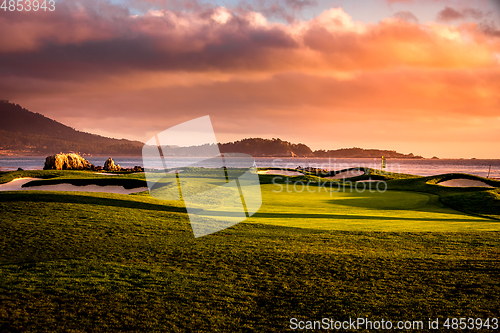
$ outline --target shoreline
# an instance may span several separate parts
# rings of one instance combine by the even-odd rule
[[[259,155],[251,157],[262,159],[280,159],[301,160],[305,159],[316,160],[327,160],[350,159],[354,160],[365,159],[371,159],[380,160],[382,157],[307,157],[298,156],[294,157],[288,156],[257,156]],[[397,157],[393,158],[389,157],[383,157],[387,160],[420,160],[445,161],[456,160],[479,161],[500,161],[500,158],[431,158]],[[105,158],[109,157],[116,158],[120,158],[124,157],[129,158],[142,158],[142,155],[130,155],[124,154],[120,155],[110,154],[103,154],[81,155],[80,156],[88,158]],[[33,154],[35,155],[27,154],[29,155],[20,154],[2,155],[0,152],[0,160],[4,158],[45,158],[50,155],[41,155]],[[169,158],[175,159],[198,158],[200,157],[184,156],[166,156]]]

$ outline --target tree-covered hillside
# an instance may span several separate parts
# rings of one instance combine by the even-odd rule
[[[35,113],[23,108],[17,104],[10,103],[4,100],[0,102],[0,143],[0,154],[4,155],[13,154],[52,154],[71,151],[83,154],[109,154],[126,155],[130,154],[137,155],[141,154],[143,143],[124,139],[119,140],[79,131],[37,113]]]

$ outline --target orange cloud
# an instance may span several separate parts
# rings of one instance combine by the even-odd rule
[[[474,22],[464,22],[458,26],[432,22],[418,23],[409,16],[387,18],[376,24],[354,21],[342,8],[333,8],[310,20],[295,20],[287,24],[271,22],[260,12],[198,6],[193,11],[152,10],[141,16],[134,16],[119,6],[107,5],[96,11],[91,6],[77,7],[61,3],[56,13],[16,13],[0,17],[0,30],[9,32],[0,47],[0,89],[6,98],[79,128],[145,140],[154,132],[196,116],[211,114],[222,139],[236,139],[246,136],[280,136],[289,140],[323,142],[325,148],[331,148],[331,132],[340,135],[333,143],[348,146],[387,142],[392,139],[407,143],[424,141],[463,142],[467,141],[498,142],[495,130],[500,126],[500,41],[493,32]],[[437,155],[430,144],[420,154]]]

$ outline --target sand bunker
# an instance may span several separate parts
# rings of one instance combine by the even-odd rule
[[[278,170],[261,170],[263,171],[258,171],[258,174],[279,175],[288,176],[302,176],[305,174],[296,171]]]
[[[323,177],[323,178],[332,179],[338,179],[349,178],[359,176],[364,174],[366,172],[359,170],[348,170],[350,171],[345,171],[337,174],[334,176],[327,177]]]
[[[100,172],[95,172],[94,174],[104,175],[111,176],[122,175],[124,174],[114,173],[108,173]]]
[[[451,179],[453,180],[444,181],[437,184],[440,185],[452,187],[494,187],[492,186],[487,184],[482,181],[477,180],[465,179]]]
[[[131,189],[125,189],[124,187],[115,185],[109,186],[88,185],[84,186],[77,186],[69,184],[65,184],[49,185],[26,187],[22,187],[22,185],[34,180],[40,180],[40,178],[19,178],[5,184],[0,184],[0,191],[23,191],[27,190],[48,191],[67,191],[90,192],[100,192],[120,194],[129,194],[148,190],[148,187],[143,187]]]
[[[0,184],[0,191],[13,191],[22,190],[21,186],[33,180],[38,180],[41,178],[19,178],[15,179],[10,182],[4,184]]]

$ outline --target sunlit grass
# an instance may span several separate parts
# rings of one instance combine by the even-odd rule
[[[333,190],[316,186],[294,186],[290,183],[288,188],[282,184],[277,185],[267,184],[262,186],[263,204],[259,212],[249,219],[248,222],[260,223],[292,227],[310,228],[330,230],[403,232],[414,231],[456,232],[474,230],[500,231],[500,221],[495,221],[490,219],[461,213],[444,205],[435,194],[398,191],[374,192],[365,191],[361,193],[349,188],[339,190],[334,185]]]
[[[397,190],[371,194],[367,193],[275,193],[276,186],[270,182],[262,186],[264,202],[260,211],[249,220],[211,235],[195,239],[182,201],[156,201],[145,192],[132,195],[72,192],[1,192],[0,198],[0,332],[238,332],[242,331],[273,332],[287,331],[292,317],[309,320],[327,317],[342,320],[360,317],[390,320],[425,320],[438,317],[497,317],[500,304],[500,231],[479,231],[498,227],[498,221],[456,211],[440,202],[440,198],[449,198],[457,207],[478,208],[478,203],[460,202],[464,197],[492,195],[492,200],[498,199],[496,189],[471,191],[442,189],[437,185],[414,183],[415,187],[437,189],[435,193],[404,191],[400,184]],[[106,176],[81,173],[38,171],[36,177],[98,178]],[[0,182],[14,175],[0,173]]]

